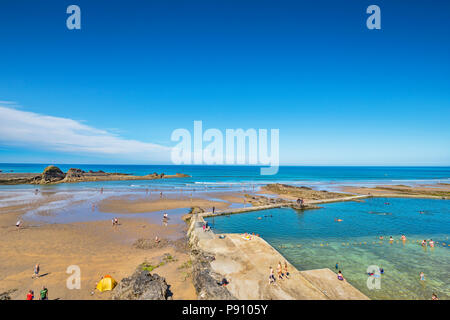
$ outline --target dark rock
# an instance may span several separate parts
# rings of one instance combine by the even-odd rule
[[[198,295],[198,300],[236,300],[236,298],[224,287],[219,284],[223,277],[219,274],[216,273],[211,270],[210,262],[214,260],[214,256],[208,255],[202,252],[195,250],[194,249],[191,253],[193,257],[193,284],[195,288]]]
[[[159,242],[155,242],[155,239],[148,239],[140,238],[133,243],[133,247],[140,249],[146,249],[161,248],[166,246],[170,244],[169,240],[165,239],[159,239]]]
[[[65,178],[65,174],[57,167],[52,165],[45,168],[41,176],[41,183],[47,183],[56,182],[61,180]]]
[[[81,178],[86,173],[83,170],[75,168],[71,168],[67,171],[66,178]]]
[[[5,292],[1,293],[0,294],[0,300],[11,300],[11,294],[17,291],[17,289],[12,289]]]
[[[172,295],[166,282],[165,278],[161,277],[157,274],[152,274],[145,270],[138,270],[130,277],[122,279],[113,291],[112,295],[112,299],[117,300],[170,300]]]

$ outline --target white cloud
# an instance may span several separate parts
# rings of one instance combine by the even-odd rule
[[[4,106],[0,105],[0,143],[4,145],[9,145],[25,147],[38,148],[63,152],[78,153],[98,155],[109,155],[113,157],[140,160],[166,160],[170,159],[170,152],[171,148],[155,144],[128,139],[123,138],[111,132],[94,128],[72,119],[49,116],[20,110],[14,108],[10,106]]]
[[[18,104],[14,101],[0,101],[0,105],[15,105]]]

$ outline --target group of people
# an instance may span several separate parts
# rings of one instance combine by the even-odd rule
[[[48,290],[45,285],[44,287],[43,285],[42,289],[39,294],[39,300],[48,300]],[[33,279],[39,278],[40,277],[39,272],[40,274],[40,265],[38,262],[34,267],[32,278]],[[28,293],[27,292],[26,300],[34,300],[34,291],[30,289]]]
[[[40,291],[39,296],[39,300],[48,300],[48,290],[44,285]],[[34,300],[34,291],[30,289],[26,296],[26,300]]]
[[[427,241],[425,238],[421,243],[421,244],[423,247],[427,247],[429,245],[432,249],[435,245],[435,243],[431,238],[427,243]],[[407,240],[406,236],[404,235],[401,236],[401,241],[406,242]],[[393,243],[394,239],[391,235],[388,242]],[[384,240],[384,237],[382,236],[379,237],[380,240]]]
[[[434,242],[431,238],[428,242],[428,244],[432,249],[434,246]],[[427,241],[424,239],[421,244],[423,247],[427,247]]]
[[[285,279],[289,279],[289,275],[288,269],[287,262],[284,263],[284,273],[283,271],[283,267],[280,261],[279,260],[277,267],[277,276],[279,280]],[[269,270],[269,284],[274,284],[276,280],[273,269],[270,265]]]
[[[204,223],[203,222],[202,228],[204,232],[209,231],[210,231],[211,228],[210,227],[207,221]]]

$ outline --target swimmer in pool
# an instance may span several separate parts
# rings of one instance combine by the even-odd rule
[[[341,222],[344,220],[337,218],[335,218],[335,221],[337,222]]]

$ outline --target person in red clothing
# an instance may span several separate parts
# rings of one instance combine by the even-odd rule
[[[26,300],[33,300],[34,298],[34,294],[33,290],[29,290],[29,291],[26,297]]]

